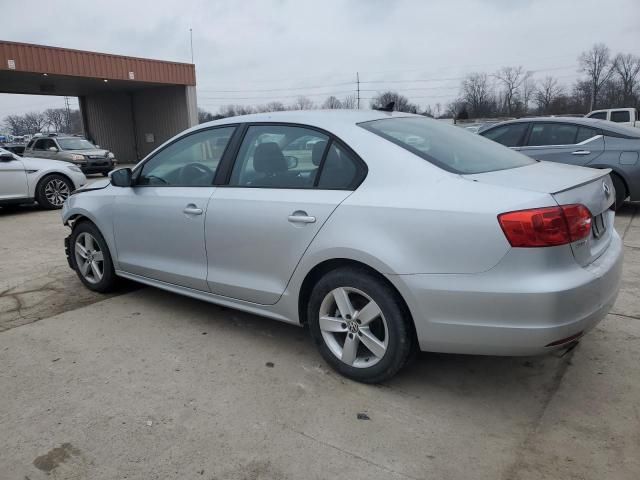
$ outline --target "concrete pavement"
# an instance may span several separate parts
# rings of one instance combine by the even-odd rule
[[[50,265],[52,285],[62,284],[33,316],[46,319],[0,332],[0,478],[110,479],[114,478],[297,479],[351,478],[358,479],[557,479],[636,479],[640,477],[640,368],[640,298],[640,223],[635,206],[626,206],[615,223],[625,240],[624,286],[613,312],[571,352],[532,358],[511,358],[424,354],[391,382],[378,386],[365,386],[347,380],[328,370],[302,329],[147,288],[110,298],[90,296],[82,309],[71,296],[86,294],[65,264],[54,212],[30,211],[0,219],[0,245],[11,266],[3,262],[0,279],[19,291],[39,269],[29,266],[39,259]],[[17,255],[16,237],[5,228],[7,218],[17,229],[31,231],[30,256]],[[51,314],[47,316],[45,306],[53,298],[58,306]]]

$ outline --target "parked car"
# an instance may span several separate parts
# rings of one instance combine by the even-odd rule
[[[24,155],[25,147],[27,147],[23,144],[15,143],[7,143],[9,144],[4,144],[0,145],[0,148],[4,149],[13,153],[20,156]]]
[[[78,167],[65,162],[45,160],[18,156],[0,147],[0,206],[37,202],[42,208],[51,209],[61,208],[63,203],[73,191],[86,184],[86,177]]]
[[[617,108],[615,109],[610,109],[596,110],[591,112],[584,117],[588,118],[602,120],[606,120],[632,127],[640,128],[640,119],[638,110],[634,108]]]
[[[72,163],[76,165],[86,174],[102,173],[105,177],[117,164],[114,154],[105,149],[100,148],[84,138],[76,136],[56,135],[35,137],[27,144],[24,155],[36,158],[43,158],[64,161]]]
[[[611,175],[616,194],[615,208],[619,208],[628,196],[633,200],[640,200],[640,130],[604,121],[584,118],[543,117],[539,118],[525,118],[501,123],[481,132],[480,135],[502,144],[535,159],[612,170]]]
[[[110,290],[119,276],[188,296],[299,325],[307,325],[324,359],[341,374],[362,382],[380,382],[393,376],[417,350],[470,354],[515,355],[541,354],[575,342],[605,316],[615,301],[621,277],[622,243],[614,228],[613,187],[607,171],[536,161],[462,129],[420,116],[393,112],[336,110],[267,113],[225,119],[196,126],[166,142],[133,168],[116,169],[109,178],[71,196],[63,207],[62,221],[73,229],[65,244],[69,263],[87,288],[101,292]],[[290,149],[305,134],[318,140],[311,151]],[[216,148],[218,138],[229,138],[225,148]],[[286,158],[297,155],[298,163],[294,168]]]

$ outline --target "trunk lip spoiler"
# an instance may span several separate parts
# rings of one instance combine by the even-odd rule
[[[605,169],[596,169],[600,174],[593,177],[575,185],[552,192],[549,194],[553,195],[574,189],[586,185],[595,181],[609,174],[613,171],[610,167]]]

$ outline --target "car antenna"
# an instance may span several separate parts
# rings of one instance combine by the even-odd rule
[[[375,108],[375,110],[387,112],[391,112],[393,111],[395,106],[395,102],[393,101],[391,102],[389,102],[386,106],[382,107]]]

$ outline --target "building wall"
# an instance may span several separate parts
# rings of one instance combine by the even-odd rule
[[[136,147],[131,94],[124,92],[104,93],[81,97],[80,102],[85,133],[89,138],[102,147],[108,149],[114,153],[118,161],[122,163],[137,163],[138,156],[136,152]]]
[[[160,87],[141,90],[133,93],[134,117],[138,151],[141,157],[143,157],[170,138],[193,125],[197,122],[197,113],[195,105],[195,94],[188,91],[188,87],[178,86]]]

